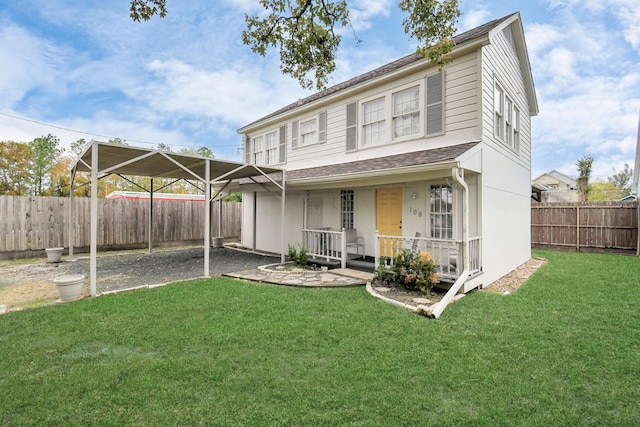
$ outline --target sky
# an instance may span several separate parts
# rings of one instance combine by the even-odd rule
[[[130,145],[151,148],[165,143],[174,151],[207,147],[220,159],[241,161],[239,128],[279,108],[313,93],[300,87],[297,81],[280,73],[277,51],[260,58],[241,42],[245,14],[261,14],[258,0],[167,0],[168,16],[139,23],[129,19],[129,0],[0,0],[0,139],[27,142],[49,133],[58,137],[63,148],[79,139],[105,141],[111,138],[122,138]],[[640,113],[640,1],[632,0],[460,0],[462,14],[456,27],[461,32],[517,11],[521,13],[540,113],[532,119],[532,178],[555,169],[573,177],[577,176],[576,160],[588,154],[594,157],[592,180],[605,179],[628,164],[633,168]],[[353,28],[344,30],[336,68],[328,85],[336,84],[415,51],[416,43],[405,34],[396,0],[349,0]],[[354,34],[362,41],[356,44]]]

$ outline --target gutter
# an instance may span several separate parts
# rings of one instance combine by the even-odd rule
[[[460,175],[461,168],[457,167],[452,167],[452,176],[463,189],[463,271],[458,278],[444,296],[441,301],[424,311],[420,310],[417,312],[423,313],[429,317],[438,318],[442,313],[449,303],[453,302],[456,295],[467,279],[470,271],[469,264],[469,229],[468,231],[469,218],[468,201],[469,203],[468,186],[463,177],[464,169]]]

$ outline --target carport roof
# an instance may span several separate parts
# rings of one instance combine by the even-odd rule
[[[210,162],[210,177],[211,181],[248,178],[260,175],[281,172],[281,169],[266,167],[262,167],[236,162],[221,160],[144,148],[112,144],[101,142],[93,142],[83,153],[74,165],[74,170],[78,172],[91,172],[93,150],[98,150],[98,164],[97,173],[102,174],[108,173],[159,178],[186,179],[198,179],[205,182],[205,163]]]

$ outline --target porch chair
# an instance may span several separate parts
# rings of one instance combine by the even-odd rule
[[[363,260],[365,258],[364,251],[364,241],[363,237],[357,235],[356,229],[345,229],[345,233],[347,252],[348,253],[350,248],[355,247],[356,251],[356,255],[360,256],[360,247],[363,251],[362,258]]]

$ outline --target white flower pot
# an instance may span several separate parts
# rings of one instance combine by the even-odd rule
[[[48,261],[48,262],[53,263],[57,263],[61,262],[62,254],[64,249],[63,247],[60,247],[56,248],[49,248],[45,249],[47,255]]]
[[[81,291],[85,276],[82,274],[74,274],[76,275],[61,276],[54,278],[54,282],[58,290],[60,297],[60,301],[64,302],[78,300],[81,296]]]

